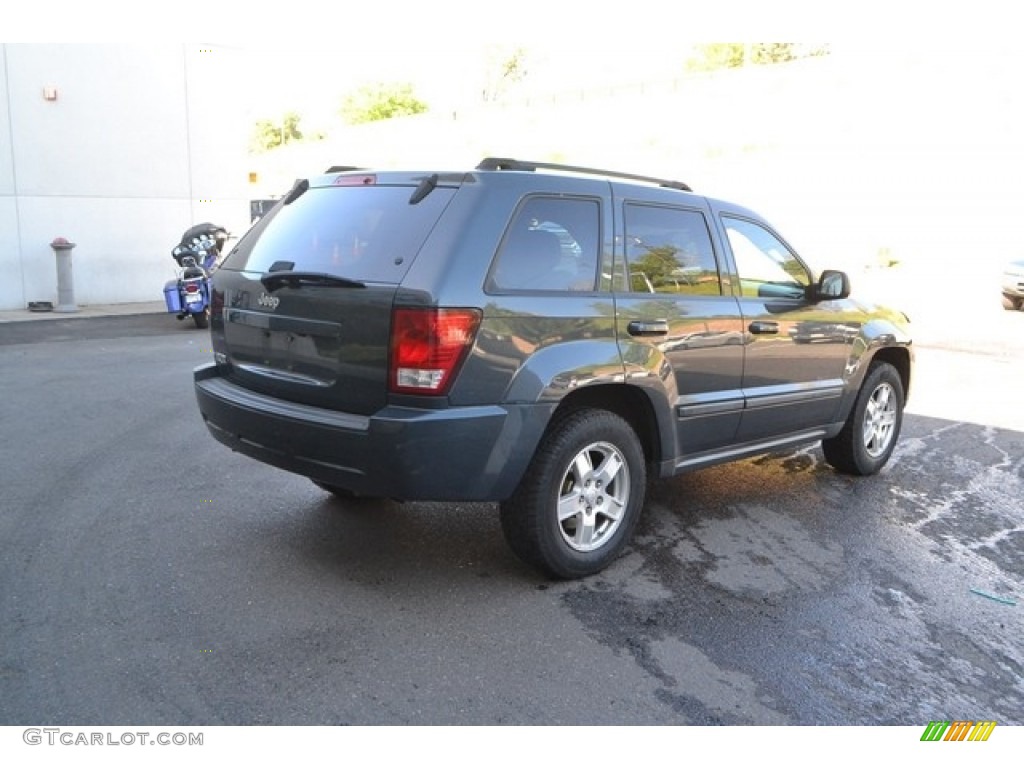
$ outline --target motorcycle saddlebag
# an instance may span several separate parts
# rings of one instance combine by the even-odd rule
[[[180,312],[182,308],[181,303],[180,294],[176,280],[171,280],[166,283],[164,289],[164,296],[168,312]]]

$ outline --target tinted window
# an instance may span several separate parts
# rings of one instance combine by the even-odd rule
[[[702,295],[721,295],[721,287],[718,268],[705,216],[699,211],[627,203],[625,207],[625,250],[629,266],[630,290],[636,292]]]
[[[488,290],[594,291],[599,243],[599,205],[595,200],[534,197],[526,200],[518,209],[499,249],[488,284]]]
[[[811,283],[810,276],[804,266],[790,250],[770,231],[751,221],[723,216],[723,221],[736,264],[743,296],[801,298],[805,296],[804,288]]]
[[[399,282],[454,192],[447,188],[437,188],[415,205],[408,204],[413,187],[368,187],[311,188],[289,205],[281,207],[256,225],[263,230],[258,238],[246,238],[224,265],[228,268],[265,272],[276,262],[292,263],[292,270],[328,273],[364,281]]]

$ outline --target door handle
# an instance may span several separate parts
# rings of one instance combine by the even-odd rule
[[[668,321],[663,320],[655,321],[632,321],[628,323],[627,328],[628,333],[632,336],[646,336],[667,335],[669,331]]]
[[[779,330],[778,323],[771,321],[754,321],[750,323],[749,328],[750,333],[762,335],[767,334],[777,334]]]

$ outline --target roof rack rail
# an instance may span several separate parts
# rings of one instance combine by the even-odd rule
[[[364,168],[356,166],[340,165],[334,165],[329,168],[324,172],[325,174],[345,172],[353,171],[364,170]]]
[[[691,187],[683,182],[647,176],[607,170],[536,161],[526,161],[509,158],[486,157],[476,166],[477,170],[502,170],[535,171],[539,169],[561,170],[570,172],[619,178],[654,183],[660,186],[689,192],[693,191]]]

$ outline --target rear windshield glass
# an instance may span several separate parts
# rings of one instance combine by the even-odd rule
[[[266,272],[277,263],[276,269],[332,274],[356,280],[374,282],[399,282],[455,191],[450,188],[437,188],[416,204],[409,204],[415,186],[368,186],[311,188],[290,204],[280,207],[254,227],[253,237],[246,237],[223,265],[227,269]]]

